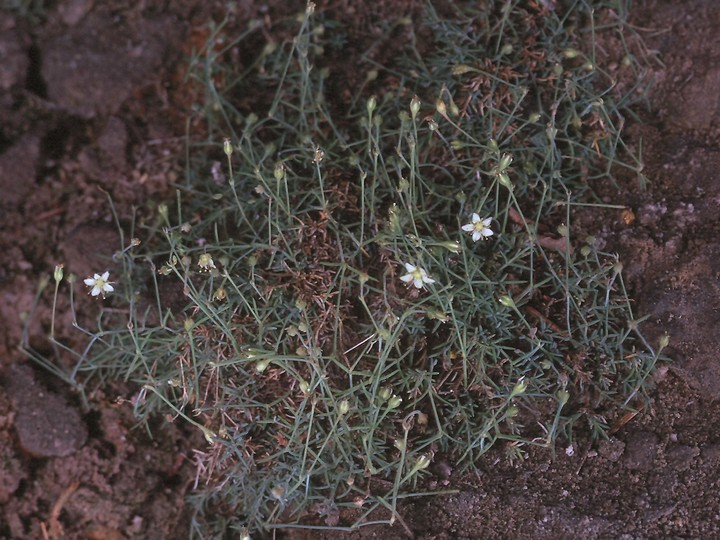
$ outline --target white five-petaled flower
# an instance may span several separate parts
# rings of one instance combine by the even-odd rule
[[[85,285],[92,288],[90,292],[92,296],[102,295],[105,299],[105,293],[113,292],[114,288],[108,280],[109,278],[109,271],[105,271],[102,275],[95,273],[93,277],[84,280]]]
[[[492,220],[491,216],[482,220],[477,213],[472,213],[472,222],[462,226],[462,230],[468,232],[472,232],[472,239],[475,243],[482,238],[488,238],[494,234],[490,227]]]
[[[404,263],[405,268],[408,273],[400,278],[403,282],[408,283],[412,282],[415,287],[419,289],[423,288],[425,284],[430,284],[435,283],[434,279],[430,278],[426,271],[422,268],[413,265],[408,263]]]

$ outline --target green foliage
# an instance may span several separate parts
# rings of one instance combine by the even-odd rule
[[[610,418],[627,407],[644,407],[648,377],[660,355],[639,335],[617,258],[600,250],[592,237],[575,237],[574,213],[592,208],[590,184],[622,167],[641,173],[621,140],[622,110],[632,95],[617,95],[595,56],[594,18],[608,2],[560,2],[556,10],[524,8],[525,2],[489,2],[441,17],[428,5],[423,22],[399,21],[409,36],[395,65],[373,67],[348,102],[328,92],[339,65],[325,65],[325,55],[346,41],[340,26],[307,9],[292,40],[265,48],[242,74],[211,46],[195,56],[196,77],[206,89],[202,112],[209,128],[208,141],[191,146],[189,173],[173,207],[161,206],[158,223],[137,234],[145,240],[159,233],[164,238],[122,250],[114,310],[107,310],[67,379],[78,386],[119,377],[141,385],[134,402],[139,419],[168,411],[198,426],[206,436],[201,482],[191,497],[196,513],[193,535],[207,539],[228,529],[266,529],[308,520],[308,511],[335,528],[339,509],[356,508],[356,526],[382,515],[394,522],[398,501],[415,493],[418,480],[437,452],[467,467],[498,444],[512,457],[521,457],[528,444],[552,449],[559,437],[568,438],[579,423],[601,436]],[[477,242],[463,228],[474,214],[491,220],[492,237]],[[407,264],[423,269],[433,281],[418,288],[401,280]],[[165,291],[174,286],[188,306],[173,309]],[[621,19],[611,19],[602,32],[623,29]],[[415,48],[420,30],[430,45],[422,52]],[[254,33],[253,26],[227,49]]]

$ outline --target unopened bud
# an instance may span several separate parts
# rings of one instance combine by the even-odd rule
[[[213,295],[213,299],[216,301],[223,301],[226,297],[226,291],[223,287],[219,287],[215,292]]]
[[[416,94],[411,100],[410,108],[412,117],[414,120],[419,112],[421,104],[419,98]]]
[[[392,410],[398,407],[399,407],[402,402],[402,398],[396,395],[393,395],[388,401],[387,405],[389,410]]]
[[[522,394],[526,391],[527,387],[527,383],[525,382],[524,377],[521,377],[520,379],[512,389],[510,397],[515,397]]]
[[[233,152],[233,148],[231,142],[229,138],[225,138],[223,144],[223,149],[225,154],[229,157],[231,156]]]
[[[265,359],[258,362],[257,363],[255,367],[256,372],[261,373],[265,371],[269,365],[271,361],[270,359]]]
[[[421,455],[417,460],[414,465],[412,471],[414,473],[418,471],[426,469],[430,464],[431,461],[429,456],[425,455]]]
[[[509,177],[506,173],[500,173],[498,176],[498,182],[503,186],[509,190],[511,191],[515,188],[514,187]]]
[[[515,308],[516,306],[513,299],[510,296],[506,295],[502,295],[498,300],[503,306],[511,308]]]
[[[440,245],[447,250],[455,254],[456,254],[460,253],[461,249],[461,248],[460,244],[456,241],[445,241],[440,244]]]
[[[277,181],[278,181],[282,180],[285,176],[285,168],[283,163],[282,162],[278,162],[275,166],[274,171],[274,176]]]
[[[56,282],[58,282],[62,281],[64,273],[63,270],[64,266],[63,264],[59,264],[55,266],[54,273],[54,278]]]
[[[285,488],[281,486],[275,486],[271,489],[271,493],[274,498],[281,501],[285,494]]]
[[[372,96],[372,97],[368,99],[366,106],[367,112],[371,117],[376,108],[377,104],[377,100],[375,96]]]
[[[158,212],[163,221],[167,224],[169,223],[169,219],[168,206],[165,204],[160,204],[158,207]]]
[[[452,74],[457,76],[466,74],[467,73],[473,71],[477,71],[477,69],[465,64],[459,64],[452,67]]]
[[[440,115],[445,116],[447,116],[447,111],[446,106],[443,100],[439,98],[436,101],[436,109]]]
[[[510,153],[505,153],[501,158],[498,167],[499,172],[504,172],[509,166],[512,162],[513,161],[513,157]]]
[[[428,308],[427,314],[430,319],[437,320],[443,323],[448,322],[449,318],[447,314],[441,310],[434,308]]]

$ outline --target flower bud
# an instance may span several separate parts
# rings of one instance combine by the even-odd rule
[[[412,117],[414,120],[419,112],[421,104],[419,98],[416,94],[411,100],[410,108]]]
[[[498,182],[503,186],[509,190],[511,191],[515,188],[514,187],[509,177],[506,173],[500,173],[498,176]]]
[[[278,162],[275,166],[274,171],[274,176],[277,181],[278,181],[282,180],[285,176],[285,168],[283,163],[282,162]]]
[[[269,365],[271,361],[271,359],[265,359],[258,362],[257,363],[255,367],[256,372],[261,373],[265,371]]]
[[[165,204],[160,204],[158,207],[158,212],[160,216],[165,223],[169,223],[169,219],[168,206]]]
[[[233,148],[231,142],[229,138],[225,138],[223,144],[223,149],[225,154],[229,157],[231,156],[233,152]]]
[[[226,291],[224,287],[219,287],[215,292],[213,295],[213,300],[218,301],[223,301],[226,297]]]
[[[515,308],[516,306],[513,299],[508,295],[502,295],[498,300],[503,306],[511,308]]]
[[[563,49],[562,54],[566,59],[571,59],[575,58],[581,54],[577,49],[572,48],[568,48],[564,50]]]
[[[441,310],[431,307],[427,309],[427,314],[430,319],[437,320],[443,323],[448,322],[449,318],[447,314]]]
[[[417,460],[414,465],[411,474],[425,469],[429,466],[431,461],[429,456],[425,455],[421,455]]]
[[[498,167],[499,172],[504,172],[509,166],[512,162],[513,161],[513,157],[510,153],[505,153],[501,158]]]
[[[338,405],[338,414],[339,416],[343,416],[349,412],[350,405],[348,400],[344,398]]]
[[[527,387],[527,384],[524,377],[521,377],[520,379],[513,388],[511,392],[510,398],[512,398],[522,394],[526,391]]]
[[[441,246],[452,253],[456,254],[460,253],[461,249],[461,248],[460,244],[456,241],[445,241],[440,243]]]
[[[373,116],[372,115],[376,108],[377,104],[377,100],[375,96],[372,96],[372,97],[368,99],[366,106],[367,111],[369,116]]]
[[[473,71],[477,71],[476,69],[468,65],[464,64],[458,64],[452,67],[452,74],[457,76],[466,74],[467,73]]]
[[[64,266],[63,264],[59,264],[55,266],[54,273],[54,280],[59,283],[63,278],[64,273],[63,270]]]
[[[388,401],[387,405],[389,410],[392,410],[398,407],[399,407],[402,402],[402,398],[396,395],[393,395]]]
[[[435,103],[437,112],[441,115],[443,116],[447,116],[447,111],[446,106],[443,100],[439,98],[438,98]]]

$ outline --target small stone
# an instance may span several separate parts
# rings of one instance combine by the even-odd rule
[[[612,438],[607,440],[603,440],[599,442],[598,452],[600,456],[612,462],[617,462],[624,453],[626,446],[624,442],[616,438]]]
[[[694,459],[700,454],[700,448],[683,445],[675,445],[667,450],[667,462],[677,470],[686,470],[690,468]]]
[[[646,471],[651,469],[657,455],[659,444],[659,438],[655,433],[644,431],[632,433],[627,440],[623,461],[630,470]]]
[[[82,447],[87,439],[87,428],[79,412],[58,395],[49,391],[35,379],[31,368],[23,365],[15,365],[9,369],[5,383],[6,389],[16,412],[14,425],[22,449],[35,457],[62,457],[70,455]]]

